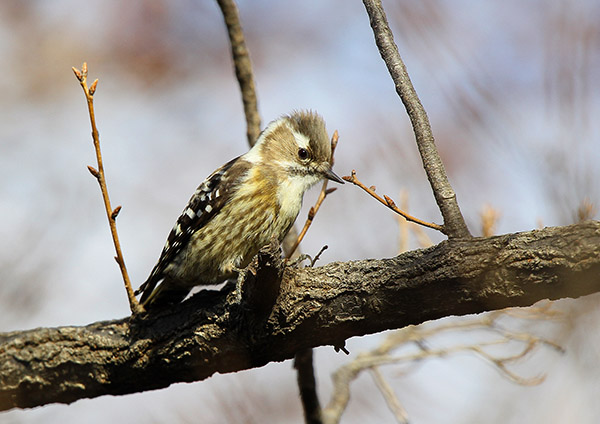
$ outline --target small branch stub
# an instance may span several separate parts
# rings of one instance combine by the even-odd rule
[[[120,205],[116,207],[111,214],[111,219],[114,220],[115,220],[121,210],[122,206],[120,206]]]
[[[96,79],[91,85],[89,88],[89,92],[90,96],[93,96],[95,93],[97,87],[98,79]]]
[[[270,314],[275,304],[280,292],[280,288],[285,266],[281,254],[281,249],[278,240],[274,237],[269,244],[261,249],[252,261],[248,267],[241,275],[237,282],[240,295],[240,300],[244,315],[242,319],[251,331],[254,326],[262,326]]]
[[[77,69],[78,68],[72,67],[72,69],[77,79],[81,82],[83,78],[83,77],[82,73]]]
[[[395,208],[396,206],[395,202],[388,196],[386,195],[384,195],[384,198],[386,202],[391,208]]]
[[[88,165],[88,167],[87,167],[89,171],[96,179],[100,179],[100,175],[98,171],[93,167]]]

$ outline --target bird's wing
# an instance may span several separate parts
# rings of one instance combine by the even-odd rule
[[[157,284],[163,277],[163,271],[185,247],[193,234],[208,223],[223,207],[231,198],[236,182],[247,172],[249,164],[237,157],[215,171],[199,185],[169,234],[159,259],[147,279],[136,292],[136,295],[142,293],[141,304],[147,299],[154,290]]]

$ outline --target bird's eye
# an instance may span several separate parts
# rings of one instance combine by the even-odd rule
[[[298,157],[302,160],[303,160],[307,159],[309,155],[307,150],[303,148],[300,148],[298,151]]]

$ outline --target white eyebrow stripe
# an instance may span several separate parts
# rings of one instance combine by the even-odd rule
[[[253,164],[259,163],[262,161],[261,150],[261,145],[264,141],[268,137],[285,122],[285,118],[281,118],[274,121],[270,122],[260,135],[255,144],[248,152],[243,155],[243,159]],[[286,126],[290,127],[289,126],[286,122]]]
[[[291,129],[291,131],[296,141],[298,146],[302,148],[308,149],[310,141],[308,137],[303,134]]]

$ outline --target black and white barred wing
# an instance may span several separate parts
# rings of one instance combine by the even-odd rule
[[[146,300],[154,290],[157,284],[163,277],[164,270],[187,244],[193,234],[208,223],[228,201],[232,193],[233,181],[228,181],[228,172],[240,158],[238,156],[215,171],[198,187],[172,229],[170,233],[160,256],[149,277],[136,292],[136,295],[142,293],[141,302]]]

